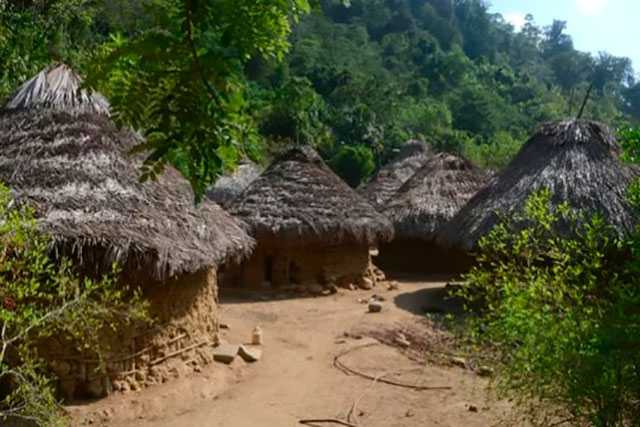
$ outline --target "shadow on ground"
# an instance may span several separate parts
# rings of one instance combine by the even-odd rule
[[[448,314],[459,315],[464,314],[463,304],[461,298],[452,298],[449,296],[450,288],[443,285],[439,287],[427,288],[397,295],[394,299],[394,302],[397,307],[417,315],[424,315],[428,313],[439,314]]]
[[[455,282],[459,280],[459,275],[451,274],[428,274],[412,273],[393,271],[385,271],[388,280],[393,280],[400,281],[406,283],[413,283],[436,282]]]

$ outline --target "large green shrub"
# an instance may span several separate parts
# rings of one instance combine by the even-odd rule
[[[586,217],[572,212],[566,204],[552,208],[549,202],[549,191],[542,191],[532,195],[527,202],[524,214],[503,222],[480,241],[479,264],[466,277],[466,281],[459,293],[476,312],[469,324],[468,333],[473,339],[495,351],[497,372],[496,381],[499,388],[523,407],[529,419],[544,425],[561,421],[576,425],[613,426],[640,425],[640,274],[640,234],[626,241],[619,239],[600,216]],[[556,231],[561,224],[568,225],[573,232],[561,235]]]
[[[146,319],[146,304],[142,302],[137,292],[130,292],[123,286],[114,286],[115,274],[100,280],[81,278],[73,269],[68,260],[54,262],[49,255],[49,238],[38,231],[30,208],[18,206],[12,200],[8,190],[0,184],[0,382],[5,389],[0,398],[0,425],[8,417],[16,417],[30,420],[39,425],[59,425],[63,423],[62,412],[56,397],[52,381],[45,362],[38,356],[37,343],[50,336],[64,336],[83,350],[92,350],[100,354],[99,334],[107,328],[114,328],[121,324]]]
[[[362,146],[357,146],[345,145],[340,147],[335,155],[329,162],[330,167],[353,188],[357,187],[361,182],[369,177],[375,168],[374,157],[372,152],[368,147]]]

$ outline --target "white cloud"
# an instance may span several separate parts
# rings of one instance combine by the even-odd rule
[[[525,20],[525,14],[518,12],[511,12],[513,13],[508,13],[503,15],[504,20],[514,26],[514,27],[516,31],[520,31],[524,25],[526,21]]]
[[[586,14],[595,15],[601,12],[605,7],[610,0],[574,0],[574,3],[579,10]]]

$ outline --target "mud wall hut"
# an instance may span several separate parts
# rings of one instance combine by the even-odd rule
[[[120,280],[131,286],[141,288],[143,295],[150,303],[150,314],[155,320],[151,326],[123,328],[104,336],[104,341],[112,346],[101,364],[91,355],[77,352],[60,337],[55,337],[42,344],[41,354],[50,360],[60,379],[60,390],[68,396],[102,396],[114,389],[127,390],[162,381],[209,360],[211,351],[206,351],[217,333],[217,290],[216,267],[225,261],[242,258],[250,252],[254,243],[234,218],[213,203],[206,202],[195,208],[190,187],[176,170],[169,168],[155,182],[139,183],[139,171],[145,157],[128,153],[140,140],[140,136],[128,130],[119,131],[109,118],[109,105],[101,95],[80,90],[81,78],[66,65],[57,65],[43,71],[24,84],[0,111],[0,180],[7,184],[16,200],[33,206],[40,228],[51,235],[55,254],[69,256],[84,274],[96,275],[109,270],[114,262],[123,270]]]
[[[375,173],[371,180],[366,183],[360,185],[357,190],[359,194],[369,201],[378,211],[383,210],[387,202],[403,184],[423,166],[431,156],[429,148],[425,142],[418,140],[410,140],[403,146],[393,160]]]
[[[475,249],[480,238],[488,233],[503,217],[522,212],[527,198],[535,191],[545,188],[550,190],[551,204],[556,206],[566,200],[573,209],[589,214],[600,213],[621,235],[631,231],[637,222],[626,200],[627,185],[640,175],[638,166],[621,163],[620,158],[621,151],[615,135],[606,124],[576,118],[541,124],[510,163],[470,200],[443,228],[439,234],[438,241],[445,245],[453,245],[469,250]],[[566,225],[561,225],[560,233],[570,231]]]
[[[240,267],[239,284],[250,287],[265,286],[278,287],[311,284],[337,285],[362,284],[365,279],[372,280],[369,249],[391,239],[393,233],[391,223],[370,205],[327,167],[318,154],[308,147],[293,148],[279,156],[262,175],[246,188],[232,203],[229,211],[247,223],[258,244],[253,256]]]
[[[489,173],[473,165],[469,160],[447,153],[439,153],[433,157],[404,184],[388,202],[383,212],[394,225],[394,240],[381,246],[379,255],[376,259],[377,264],[385,270],[407,272],[434,273],[457,273],[465,270],[471,263],[471,257],[458,248],[448,248],[436,242],[436,234],[443,225],[454,216],[457,212],[489,179]]]

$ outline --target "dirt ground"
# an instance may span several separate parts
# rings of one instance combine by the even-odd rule
[[[423,362],[410,358],[398,348],[383,344],[369,337],[369,332],[380,335],[392,329],[409,328],[433,335],[424,319],[424,310],[440,312],[450,308],[442,300],[444,283],[440,281],[400,280],[398,290],[343,291],[331,296],[312,298],[287,298],[283,295],[258,296],[238,293],[221,296],[221,322],[229,324],[230,329],[223,331],[223,337],[230,343],[249,342],[254,326],[259,325],[264,331],[262,360],[250,365],[238,358],[229,366],[216,363],[203,370],[136,393],[117,394],[96,402],[68,407],[76,425],[184,427],[196,426],[219,427],[294,426],[304,419],[339,419],[360,427],[475,426],[498,425],[509,413],[509,405],[490,399],[486,390],[487,380],[470,369]],[[382,313],[367,313],[367,305],[358,301],[378,294],[385,299]],[[334,357],[344,353],[339,360],[343,365],[368,375],[378,381],[348,374],[334,366]],[[383,383],[380,379],[434,389],[412,389]],[[334,423],[317,423],[312,425],[334,427]]]

